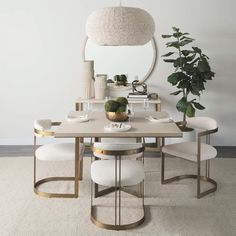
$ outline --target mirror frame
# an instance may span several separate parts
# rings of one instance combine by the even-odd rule
[[[153,56],[152,63],[149,69],[146,74],[142,80],[139,80],[140,85],[141,84],[147,80],[151,75],[153,72],[157,62],[157,45],[155,37],[154,37],[150,40],[152,45],[153,51]],[[82,60],[85,61],[86,61],[85,56],[85,52],[86,44],[88,40],[88,37],[86,36],[83,43],[82,50]]]

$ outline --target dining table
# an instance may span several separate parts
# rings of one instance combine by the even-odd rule
[[[105,112],[101,111],[95,111],[88,113],[84,111],[71,111],[68,115],[62,122],[60,126],[55,130],[55,138],[75,138],[75,167],[79,169],[79,172],[83,171],[80,161],[79,150],[81,141],[85,138],[94,138],[96,142],[103,138],[135,138],[139,140],[143,138],[162,138],[163,141],[166,138],[177,138],[182,137],[182,131],[178,127],[175,122],[171,119],[169,114],[165,111],[155,112],[150,111],[142,112],[135,112],[132,117],[130,117],[129,121],[122,123],[122,127],[126,127],[130,128],[121,131],[118,129],[107,129],[111,124],[115,125],[111,121],[107,119]],[[81,174],[79,173],[74,177],[78,179]],[[81,117],[87,117],[87,119],[78,119]],[[75,186],[75,188],[79,188],[79,186]]]

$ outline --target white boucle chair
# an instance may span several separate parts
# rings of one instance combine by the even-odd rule
[[[53,137],[55,133],[51,130],[53,126],[57,126],[61,124],[61,122],[53,122],[47,118],[42,120],[36,120],[34,123],[34,192],[40,196],[51,198],[77,198],[78,196],[79,162],[75,157],[76,148],[74,143],[54,143],[42,145],[37,148],[36,145],[37,137]],[[38,180],[36,180],[37,174],[37,160],[42,161],[68,161],[75,160],[75,177],[49,177]],[[53,181],[74,181],[74,193],[50,193],[39,190],[39,186],[45,183],[51,182]],[[79,154],[80,158],[83,158],[84,147],[85,146],[81,144],[79,148]]]
[[[144,145],[140,143],[128,144],[123,144],[105,143],[94,143],[92,150],[94,156],[101,158],[101,160],[94,160],[91,165],[91,178],[92,182],[91,191],[91,220],[96,226],[107,229],[120,230],[130,229],[135,227],[143,223],[145,218],[144,205],[144,168],[143,164],[144,160],[143,154],[145,149]],[[126,224],[121,224],[121,191],[126,187],[138,185],[139,184],[140,189],[142,198],[142,217],[134,222]],[[110,188],[112,188],[115,193],[114,220],[114,224],[110,224],[104,223],[97,219],[95,212],[96,212],[96,205],[93,204],[93,183],[100,185]],[[138,160],[133,159],[135,156],[140,157],[141,154],[142,158]],[[101,196],[107,194],[106,193],[99,195]]]
[[[198,129],[202,130],[198,133],[196,142],[187,142],[172,144],[164,146],[164,139],[162,139],[163,144],[162,151],[162,156],[161,179],[161,183],[164,184],[172,182],[176,180],[179,180],[187,178],[197,178],[197,198],[200,198],[210,193],[214,192],[217,188],[217,182],[210,178],[210,159],[217,157],[217,151],[214,147],[210,145],[210,134],[216,133],[218,130],[217,122],[213,119],[208,117],[193,117],[187,119],[187,126],[190,128]],[[197,175],[184,175],[176,176],[165,180],[165,154],[167,154],[188,160],[197,163]],[[200,180],[206,181],[211,183],[215,186],[201,193],[200,184]],[[201,176],[201,162],[206,160],[206,169],[205,176]],[[204,136],[206,139],[206,143],[202,143],[202,139]]]

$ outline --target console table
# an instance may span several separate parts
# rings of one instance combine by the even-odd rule
[[[103,104],[107,101],[105,99],[101,100],[95,99],[94,98],[88,99],[84,99],[78,98],[75,102],[75,110],[78,111],[82,111],[83,109],[83,105],[89,102],[89,103],[98,104]],[[159,99],[155,99],[157,100],[149,100],[149,104],[153,104],[155,107],[155,111],[160,112],[161,110],[161,100]],[[143,104],[143,100],[145,99],[139,99],[133,100],[135,99],[129,100],[128,98],[129,103],[132,104]],[[109,98],[112,99],[117,99],[115,98]]]

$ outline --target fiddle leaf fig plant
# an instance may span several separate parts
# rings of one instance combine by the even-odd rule
[[[212,80],[215,74],[216,73],[212,72],[209,64],[209,57],[203,53],[201,49],[197,47],[185,48],[188,46],[196,39],[191,38],[188,33],[182,33],[179,28],[173,27],[173,33],[169,35],[162,35],[162,38],[172,40],[166,43],[166,47],[171,49],[171,51],[161,56],[165,58],[164,61],[168,63],[172,63],[174,67],[174,72],[168,76],[168,82],[178,89],[170,95],[181,95],[180,99],[176,105],[177,110],[183,113],[183,121],[182,121],[184,128],[186,125],[186,116],[191,117],[195,116],[196,109],[201,110],[206,108],[198,102],[196,96],[199,98],[202,93],[205,89],[205,84],[208,80]]]

